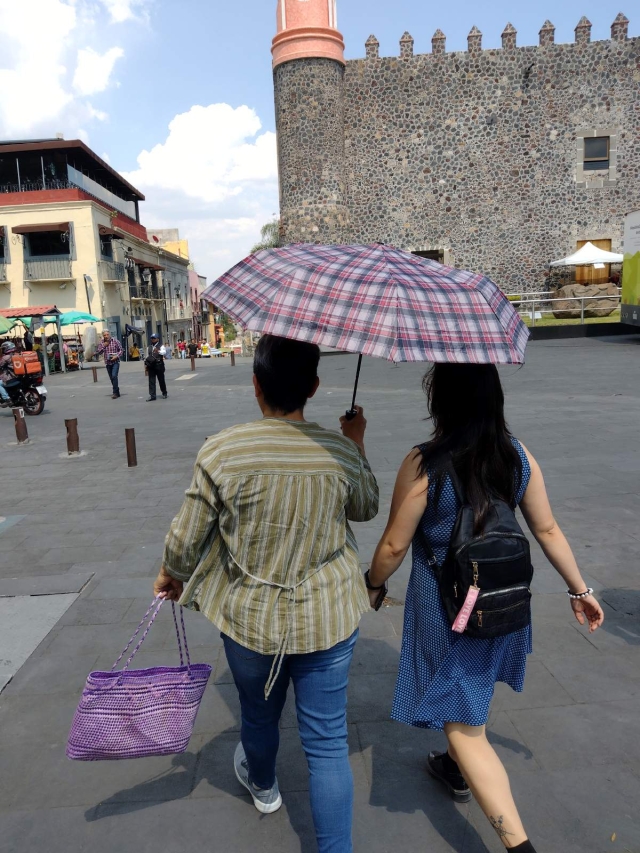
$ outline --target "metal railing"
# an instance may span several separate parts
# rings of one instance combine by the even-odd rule
[[[579,310],[580,325],[585,323],[585,302],[596,300],[600,301],[609,300],[615,300],[616,304],[608,314],[596,315],[599,316],[609,316],[621,302],[621,297],[619,293],[618,295],[603,295],[579,297],[562,297],[538,299],[534,298],[519,301],[518,305],[521,315],[523,306],[531,305],[530,310],[525,308],[524,315],[531,319],[531,325],[535,328],[536,320],[536,314],[554,314],[559,311],[566,312],[571,312],[577,315],[578,307],[574,308],[553,308],[553,303],[563,302],[564,303],[575,302],[580,303]],[[594,311],[608,311],[608,309],[602,308],[595,308]],[[577,319],[577,316],[573,316],[566,319]]]
[[[163,300],[164,296],[159,290],[157,286],[145,284],[139,284],[133,285],[129,284],[129,290],[130,298],[135,299],[158,300]]]
[[[100,268],[102,272],[103,280],[106,282],[111,281],[122,282],[127,280],[126,277],[125,264],[111,261],[101,260],[100,263]]]
[[[42,258],[40,259],[25,259],[24,264],[24,280],[29,281],[47,280],[68,281],[73,279],[70,258]]]
[[[15,193],[22,192],[41,191],[45,189],[67,189],[74,188],[77,186],[68,180],[50,179],[44,181],[40,179],[35,181],[22,181],[19,183],[9,183],[0,185],[0,193]]]

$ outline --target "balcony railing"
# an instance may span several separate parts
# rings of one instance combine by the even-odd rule
[[[100,260],[100,266],[104,282],[118,282],[127,281],[126,277],[125,264],[111,261]]]
[[[65,189],[74,188],[76,185],[67,180],[50,179],[43,182],[42,180],[30,181],[21,181],[20,184],[16,183],[9,183],[0,185],[0,193],[12,193],[38,191],[45,189]]]
[[[48,280],[57,281],[69,281],[73,279],[70,258],[42,258],[40,259],[25,259],[24,264],[24,279],[28,281]]]
[[[129,284],[129,290],[130,298],[135,299],[162,300],[164,297],[156,285],[140,284],[133,285]]]

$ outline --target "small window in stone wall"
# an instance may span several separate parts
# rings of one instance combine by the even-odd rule
[[[585,171],[608,170],[610,163],[610,138],[607,136],[599,136],[601,137],[584,138],[584,153],[583,168]]]
[[[441,264],[444,263],[444,251],[441,249],[436,249],[434,250],[418,250],[411,252],[416,256],[436,261]]]

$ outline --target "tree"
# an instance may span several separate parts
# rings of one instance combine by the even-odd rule
[[[225,342],[229,342],[236,339],[238,334],[234,321],[227,315],[221,312],[220,317],[220,323],[223,327]]]
[[[280,237],[279,230],[280,226],[279,219],[274,219],[274,220],[264,225],[261,229],[261,240],[251,248],[251,253],[253,253],[264,249],[277,248],[280,244]]]

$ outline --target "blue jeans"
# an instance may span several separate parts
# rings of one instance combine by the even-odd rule
[[[264,699],[264,690],[274,657],[253,652],[222,634],[228,662],[240,696],[242,722],[241,739],[247,757],[251,782],[259,788],[271,788],[275,781],[275,766],[279,743],[279,723],[290,680],[294,686],[299,731],[310,774],[310,800],[319,853],[352,853],[352,835],[353,783],[348,754],[346,711],[348,675],[358,630],[350,638],[325,651],[286,656],[279,676],[268,699]]]
[[[120,366],[120,360],[113,362],[106,362],[106,368],[113,387],[113,393],[119,396],[120,394],[118,379],[118,377]]]
[[[8,402],[10,401],[10,397],[4,386],[2,381],[0,379],[0,401],[4,402]]]

